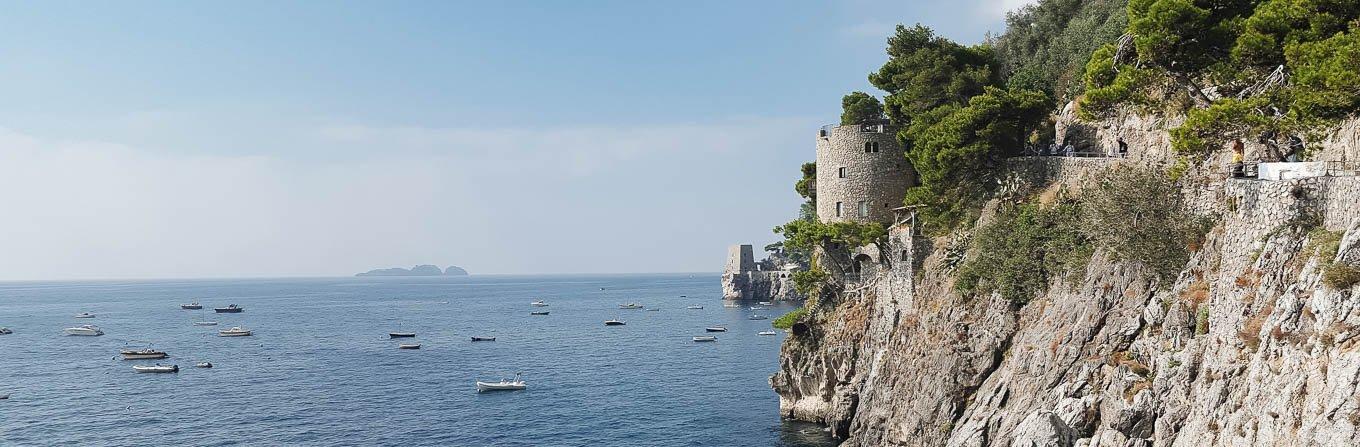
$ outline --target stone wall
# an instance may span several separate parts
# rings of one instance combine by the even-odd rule
[[[763,271],[757,266],[776,264],[772,262],[762,262],[758,264],[754,259],[753,246],[748,244],[728,246],[728,257],[721,279],[724,300],[778,301],[801,300],[802,298],[794,288],[790,272],[781,270],[769,270]]]
[[[895,127],[884,125],[871,126],[868,132],[860,125],[835,126],[816,137],[817,169],[816,185],[818,219],[824,222],[847,221],[890,223],[893,217],[892,209],[902,206],[902,201],[908,187],[915,184],[916,176],[904,154],[904,150],[897,140]],[[865,143],[876,144],[877,152],[866,152]],[[861,216],[860,202],[865,202],[868,216]],[[837,202],[841,203],[841,216],[836,215]],[[841,167],[845,172],[845,178],[840,178]]]

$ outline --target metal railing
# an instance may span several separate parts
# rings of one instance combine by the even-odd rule
[[[1128,154],[1127,151],[1111,150],[1077,150],[1071,145],[1060,147],[1056,145],[1026,145],[1022,152],[1022,156],[1046,156],[1061,157],[1084,158],[1127,158]]]

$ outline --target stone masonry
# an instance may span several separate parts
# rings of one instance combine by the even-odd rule
[[[819,132],[816,145],[817,167],[816,190],[818,219],[823,222],[847,221],[891,223],[894,208],[900,207],[907,188],[915,184],[916,176],[904,154],[905,150],[896,138],[897,128],[887,124],[827,126]]]

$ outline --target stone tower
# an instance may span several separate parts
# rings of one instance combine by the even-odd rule
[[[905,156],[903,147],[896,138],[898,128],[885,122],[876,122],[867,124],[825,126],[819,131],[816,144],[816,204],[818,217],[821,222],[853,221],[864,223],[875,222],[892,223],[894,208],[901,207],[907,188],[916,184],[916,175]]]
[[[724,273],[741,273],[755,271],[756,269],[753,250],[753,246],[749,244],[728,246],[728,258],[724,269]]]

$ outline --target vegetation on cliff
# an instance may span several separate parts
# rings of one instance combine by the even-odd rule
[[[1093,54],[1086,72],[1087,92],[1080,105],[1085,118],[1105,116],[1121,105],[1164,107],[1171,113],[1186,113],[1186,121],[1172,132],[1173,148],[1184,153],[1203,153],[1220,147],[1233,138],[1256,138],[1272,146],[1282,137],[1312,134],[1352,113],[1360,104],[1360,37],[1360,4],[1345,1],[1287,0],[1131,0],[1128,6],[1128,40],[1105,46]]]
[[[848,125],[864,123],[882,119],[884,111],[882,105],[878,99],[866,93],[857,91],[844,96],[842,100],[842,113],[840,123],[842,125]]]
[[[974,252],[960,268],[955,286],[962,294],[988,294],[995,292],[1014,303],[1023,304],[1047,290],[1049,284],[1054,278],[1081,275],[1094,250],[1093,245],[1080,229],[1081,203],[1065,198],[1053,205],[1045,206],[1035,203],[1021,204],[999,212],[995,220],[980,228],[974,240]]]
[[[1083,72],[1092,52],[1107,42],[1115,42],[1127,27],[1126,0],[1044,0],[1029,5],[1007,14],[1007,31],[992,42],[1001,74],[1009,88],[1043,91],[1063,103],[1081,94],[1085,87]]]

